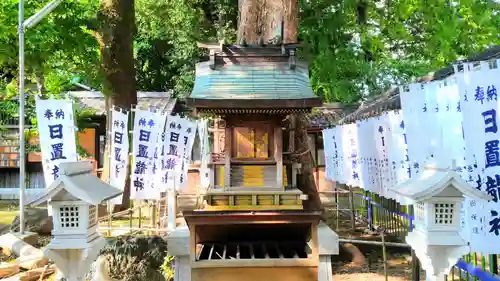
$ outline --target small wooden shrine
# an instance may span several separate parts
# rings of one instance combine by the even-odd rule
[[[224,134],[217,135],[224,140],[222,152],[213,159],[213,178],[212,189],[208,192],[206,210],[279,210],[302,209],[302,202],[305,198],[295,185],[291,163],[284,162],[283,155],[288,145],[289,136],[283,134],[283,123],[287,116],[294,113],[310,112],[312,108],[321,105],[321,99],[315,96],[309,84],[307,64],[298,60],[295,55],[297,44],[272,46],[209,45],[199,44],[210,50],[210,60],[197,64],[195,86],[187,101],[188,105],[194,107],[197,114],[206,114],[220,118],[220,127],[224,127]]]
[[[213,181],[206,195],[206,203],[202,210],[186,211],[183,214],[189,228],[191,280],[234,280],[247,281],[260,280],[287,281],[318,280],[318,225],[321,213],[303,209],[302,200],[307,200],[307,196],[297,189],[291,162],[285,162],[283,156],[287,148],[289,136],[283,130],[285,119],[291,114],[310,112],[312,108],[321,105],[321,99],[315,96],[309,84],[308,65],[295,57],[297,45],[252,46],[199,44],[210,51],[210,60],[197,64],[194,89],[187,100],[188,105],[194,108],[198,115],[208,115],[219,118],[224,128],[224,152],[214,157],[212,165]]]

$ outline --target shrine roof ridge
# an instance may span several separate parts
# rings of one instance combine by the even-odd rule
[[[263,51],[282,50],[286,51],[291,50],[295,50],[301,47],[302,44],[298,43],[273,44],[232,44],[214,43],[198,42],[197,45],[200,48],[204,48],[216,52],[222,52],[242,50],[253,50],[261,52]]]

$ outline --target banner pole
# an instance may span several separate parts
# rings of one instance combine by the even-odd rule
[[[174,175],[173,180],[174,181],[173,188],[168,188],[167,191],[167,201],[168,199],[167,206],[168,210],[167,217],[168,221],[167,228],[171,231],[175,230],[176,226],[176,207],[177,202],[176,197],[176,176],[174,171]]]
[[[112,133],[113,117],[113,113],[114,107],[111,103],[111,98],[107,96],[107,126],[107,135],[106,144],[108,148],[108,173],[107,184],[111,184],[112,161]],[[112,215],[113,205],[110,200],[107,201],[108,221],[108,236],[112,236],[112,229],[111,231],[112,223]]]
[[[23,27],[24,19],[24,0],[19,0],[19,7],[18,16],[19,24],[18,28],[19,42],[19,140],[20,144],[19,155],[19,203],[20,213],[19,211],[20,233],[24,235],[25,229],[25,191],[26,181],[25,174],[26,176],[25,141],[24,131],[25,123],[25,105],[24,88],[25,84],[24,53],[24,25]]]

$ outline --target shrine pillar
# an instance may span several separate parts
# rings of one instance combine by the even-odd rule
[[[183,226],[174,230],[167,238],[168,247],[169,254],[175,256],[174,269],[174,281],[191,281],[191,271],[190,248],[190,231],[187,226]]]
[[[283,179],[283,164],[282,149],[283,151],[282,144],[282,129],[280,125],[279,124],[275,127],[274,132],[274,155],[276,163],[276,187],[281,189],[284,190]]]

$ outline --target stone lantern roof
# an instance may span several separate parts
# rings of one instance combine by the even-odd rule
[[[435,168],[425,168],[423,172],[401,184],[393,188],[390,188],[390,191],[407,198],[415,202],[420,202],[428,200],[434,197],[461,197],[465,196],[475,200],[489,200],[493,199],[491,196],[473,187],[463,180],[459,174],[454,171]]]
[[[92,174],[92,166],[91,161],[80,161],[78,162],[68,162],[60,164],[60,175],[45,191],[40,197],[28,201],[27,205],[39,205],[52,199],[65,192],[66,192],[73,196],[90,205],[96,205],[106,200],[108,200],[120,195],[123,191],[113,187],[99,179],[98,177]]]

